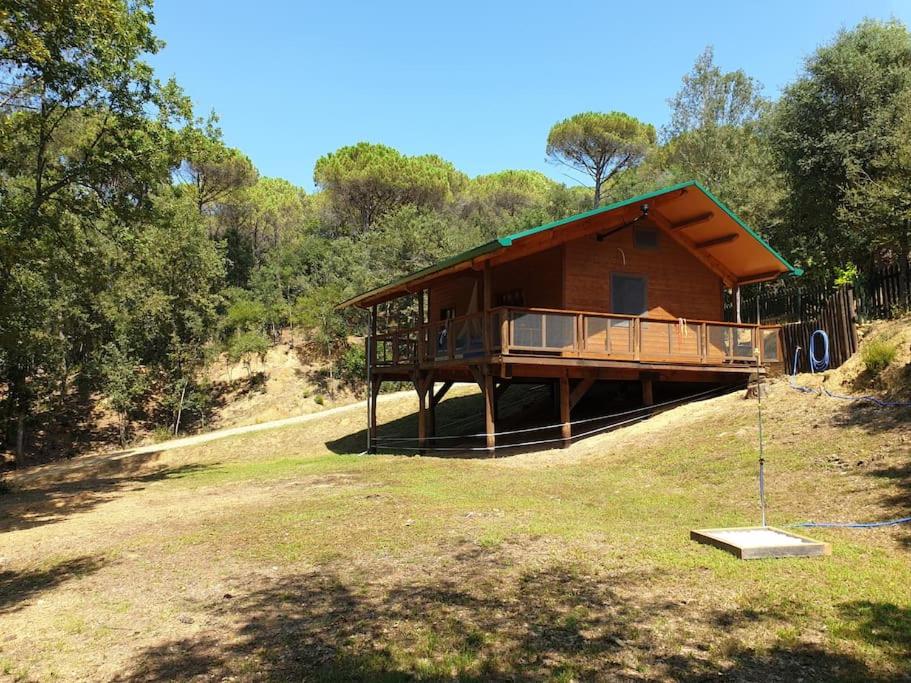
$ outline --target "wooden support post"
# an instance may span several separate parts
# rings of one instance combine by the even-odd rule
[[[495,455],[495,445],[496,447],[494,405],[495,401],[494,378],[490,373],[485,371],[483,377],[483,382],[482,391],[484,399],[485,409],[485,423],[486,445],[489,455]]]
[[[491,324],[490,315],[492,300],[492,283],[490,262],[485,260],[483,269],[482,292],[482,331],[483,345],[485,356],[490,356],[492,347],[491,338]]]
[[[368,410],[368,452],[372,453],[376,453],[377,421],[377,401],[381,386],[382,380],[377,377],[372,377],[370,383],[369,391],[370,395]]]
[[[644,406],[650,406],[654,405],[653,388],[653,379],[649,376],[642,376],[641,380],[642,392],[642,401]]]
[[[420,454],[424,454],[427,444],[428,413],[427,408],[428,403],[427,398],[428,388],[428,384],[431,378],[423,373],[417,372],[414,376],[413,381],[418,397],[418,446]]]
[[[733,292],[734,305],[735,317],[735,322],[739,324],[742,322],[741,313],[741,290],[739,285],[734,287]]]
[[[510,317],[510,310],[507,308],[500,308],[500,319],[501,331],[500,335],[501,341],[501,354],[506,356],[509,352],[509,347],[511,342],[510,335],[511,328]]]
[[[568,376],[565,374],[559,378],[560,415],[561,425],[561,434],[563,441],[563,448],[571,446],[571,439],[572,431],[571,424],[570,389]]]

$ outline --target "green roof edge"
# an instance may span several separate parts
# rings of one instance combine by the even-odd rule
[[[509,247],[517,240],[542,232],[554,229],[563,225],[650,199],[664,194],[695,186],[787,268],[792,276],[802,276],[805,271],[792,265],[764,239],[752,229],[735,213],[699,182],[694,179],[669,186],[571,216],[495,239],[478,246],[445,259],[413,273],[357,295],[339,304],[338,308],[345,307],[362,298],[405,283],[410,280],[436,272],[456,264],[503,247]]]

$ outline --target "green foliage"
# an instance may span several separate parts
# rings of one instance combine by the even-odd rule
[[[775,238],[802,263],[813,266],[820,275],[827,278],[844,262],[868,264],[885,250],[908,254],[909,246],[908,225],[911,191],[907,121],[911,82],[911,36],[905,26],[896,21],[882,22],[866,20],[850,31],[841,31],[832,43],[821,47],[807,60],[803,74],[785,90],[775,112],[770,138],[787,183],[786,222]]]
[[[897,355],[897,349],[895,345],[881,340],[872,340],[864,344],[861,353],[861,357],[866,369],[871,375],[876,376],[886,369],[895,359]]]
[[[574,169],[588,174],[594,182],[594,207],[600,206],[602,187],[619,173],[637,165],[656,142],[657,138],[655,127],[622,112],[599,113],[585,112],[570,117],[554,125],[548,135],[546,151],[549,157]]]
[[[365,347],[359,344],[352,346],[347,346],[340,356],[338,364],[338,376],[341,381],[351,386],[356,387],[363,385],[366,378],[366,358]]]
[[[0,12],[0,69],[6,74],[0,87],[0,184],[0,383],[5,384],[4,429],[0,437],[10,441],[15,415],[31,415],[37,403],[49,400],[74,366],[93,363],[113,326],[100,299],[110,287],[110,260],[133,248],[137,227],[146,225],[154,213],[151,193],[168,180],[175,164],[173,127],[186,123],[191,114],[189,103],[174,83],[159,84],[142,57],[160,48],[152,33],[150,3],[144,0],[127,3],[121,0],[54,0],[40,3],[19,3]]]
[[[681,89],[669,102],[671,109],[671,123],[664,131],[666,142],[652,162],[671,171],[675,180],[698,180],[729,205],[737,207],[737,212],[749,223],[761,229],[772,222],[782,196],[782,182],[776,171],[773,158],[765,137],[763,121],[772,104],[761,95],[762,85],[741,70],[724,73],[714,63],[713,49],[709,47],[700,55],[691,71],[683,77]]]
[[[455,170],[453,166],[434,155],[411,157],[403,155],[394,149],[383,145],[361,142],[356,145],[342,148],[324,156],[317,161],[314,172],[314,181],[326,194],[341,221],[354,220],[354,233],[368,230],[384,213],[406,204],[428,207],[441,208],[465,182],[464,176]]]
[[[195,203],[200,212],[211,211],[216,204],[224,204],[255,183],[258,174],[251,161],[238,150],[226,147],[221,140],[221,132],[217,125],[217,117],[213,114],[203,126],[188,126],[180,134],[185,157],[180,170],[183,179],[192,190]]]
[[[590,189],[560,184],[535,171],[507,170],[470,179],[438,155],[407,156],[388,146],[361,142],[324,155],[313,169],[319,192],[312,195],[282,179],[260,177],[250,158],[224,144],[216,115],[200,120],[175,82],[159,83],[143,59],[158,50],[149,0],[51,0],[39,3],[15,3],[0,11],[0,101],[0,359],[0,443],[10,444],[18,415],[29,417],[65,392],[72,375],[101,391],[121,417],[123,439],[148,394],[156,396],[173,432],[190,419],[206,420],[214,400],[201,371],[218,351],[250,367],[286,327],[301,331],[340,381],[356,386],[363,380],[363,349],[347,337],[366,332],[363,312],[337,309],[339,301],[499,236],[580,212],[591,206]],[[741,70],[724,72],[715,65],[712,49],[706,48],[669,102],[672,116],[659,145],[654,127],[621,112],[576,114],[552,126],[546,152],[553,159],[591,176],[597,205],[695,177],[819,279],[853,280],[870,262],[911,252],[911,38],[902,23],[866,21],[817,50],[776,105],[763,98],[761,85]],[[393,304],[404,319],[415,311],[408,297]]]
[[[244,291],[244,296],[239,298],[229,305],[225,315],[224,326],[228,333],[241,333],[262,330],[266,322],[268,315],[267,307],[260,301],[249,298]]]
[[[843,268],[836,268],[834,283],[837,286],[852,284],[856,282],[859,276],[860,272],[856,265],[850,264]]]
[[[239,332],[230,339],[227,346],[227,352],[228,358],[232,363],[243,362],[249,375],[252,371],[252,363],[256,360],[263,362],[271,345],[270,340],[260,332],[250,330]]]
[[[311,339],[316,342],[325,356],[331,360],[336,349],[342,345],[348,333],[348,327],[342,313],[336,309],[337,304],[344,299],[344,290],[339,284],[327,284],[310,289],[296,300],[292,313],[292,319],[296,325],[308,333]]]
[[[322,406],[325,404],[325,400],[323,396],[319,394],[317,394],[314,398],[314,402],[318,405]]]
[[[100,369],[103,380],[102,388],[110,405],[118,414],[120,420],[119,431],[121,446],[126,444],[130,418],[141,407],[141,401],[149,386],[147,375],[136,358],[120,345],[113,343],[107,343],[102,350]]]

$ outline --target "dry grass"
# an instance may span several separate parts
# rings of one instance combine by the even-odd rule
[[[899,527],[866,531],[828,530],[813,533],[835,547],[830,559],[745,562],[687,540],[689,528],[757,522],[755,405],[738,394],[680,408],[629,428],[578,443],[572,449],[477,460],[350,455],[363,447],[363,415],[352,415],[101,465],[83,457],[10,479],[11,492],[0,495],[0,672],[8,678],[26,680],[238,679],[242,680],[585,679],[678,680],[720,676],[737,680],[903,680],[911,676],[911,529]],[[880,411],[797,394],[780,381],[766,403],[770,519],[777,525],[807,519],[874,519],[911,514],[911,412]],[[382,406],[385,433],[411,433],[413,400]],[[476,412],[478,397],[462,391],[441,404],[441,421]]]

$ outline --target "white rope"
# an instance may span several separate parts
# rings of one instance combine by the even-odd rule
[[[414,451],[430,450],[435,452],[440,451],[465,452],[466,451],[486,451],[510,448],[515,448],[561,442],[571,441],[575,439],[590,436],[594,434],[617,428],[647,419],[649,415],[644,415],[591,430],[565,438],[560,437],[519,443],[517,444],[501,444],[490,447],[449,447],[429,448],[423,449],[415,447],[385,446],[377,446],[381,448]]]
[[[704,396],[730,388],[735,389],[743,387],[745,383],[733,385],[718,387],[688,396],[648,406],[569,422],[570,425],[579,425],[644,412],[652,412],[656,409],[683,402],[692,401]],[[556,424],[491,433],[493,437],[547,430],[563,427],[565,423],[554,423]],[[428,441],[478,438],[487,437],[488,433],[476,433],[476,434],[427,437]],[[419,437],[377,437],[374,442],[410,442],[417,441]],[[432,450],[489,450],[485,447],[481,448],[437,448],[433,447]],[[562,439],[547,440],[540,442],[562,441]],[[625,423],[621,422],[608,425],[608,427]],[[531,445],[538,442],[529,442],[521,445]],[[427,450],[414,448],[410,450]]]

